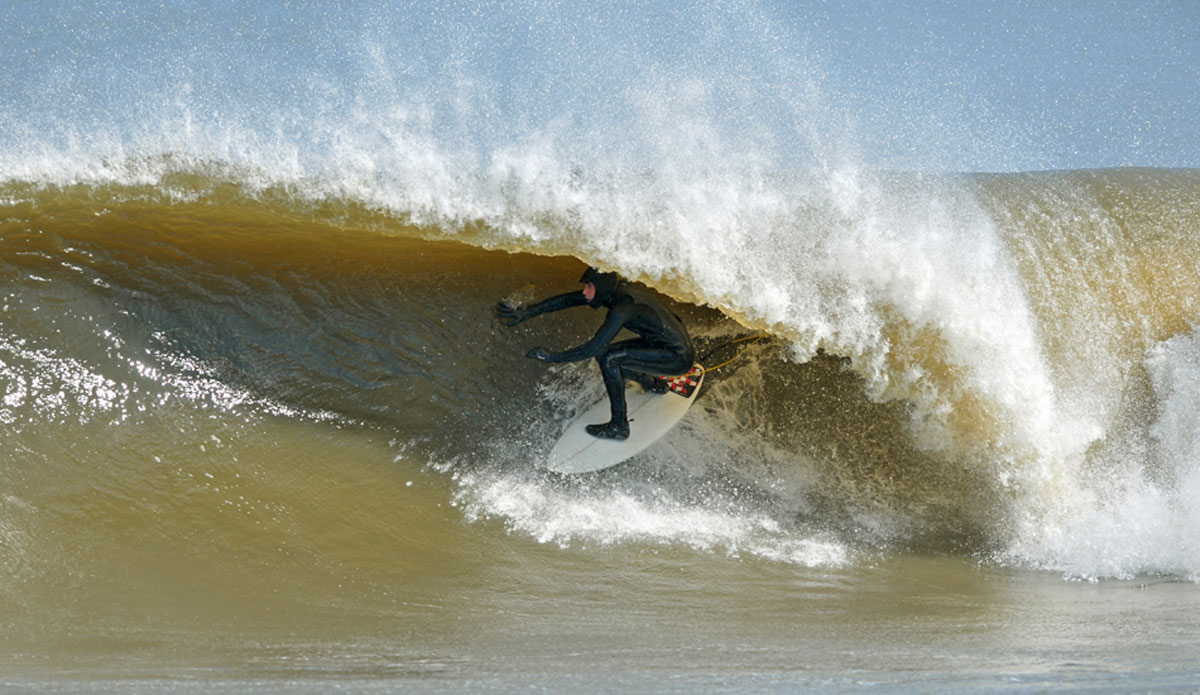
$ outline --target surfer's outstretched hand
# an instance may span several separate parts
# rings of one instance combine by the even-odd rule
[[[514,326],[529,318],[528,313],[522,308],[517,308],[512,306],[506,301],[501,301],[496,305],[495,312],[501,320],[505,321],[507,326]]]
[[[550,355],[546,349],[540,346],[533,348],[526,353],[525,357],[541,361],[548,361]]]

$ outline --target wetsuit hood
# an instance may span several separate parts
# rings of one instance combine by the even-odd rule
[[[617,297],[617,289],[620,282],[619,276],[612,272],[607,273],[601,272],[593,267],[589,267],[580,278],[580,283],[592,283],[596,289],[595,298],[589,303],[594,309],[603,306],[610,306]]]

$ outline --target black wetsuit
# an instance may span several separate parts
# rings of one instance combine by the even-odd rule
[[[646,385],[651,381],[646,376],[676,376],[686,373],[695,361],[695,350],[689,335],[679,319],[648,293],[621,281],[613,273],[599,273],[589,268],[580,282],[591,282],[596,288],[596,294],[590,304],[581,291],[560,294],[514,312],[519,321],[545,313],[588,304],[595,308],[608,308],[606,320],[593,337],[582,345],[557,353],[550,353],[539,347],[530,351],[526,356],[548,362],[569,362],[597,358],[611,406],[612,420],[607,425],[588,429],[594,434],[622,439],[629,433],[623,380],[630,378]],[[611,342],[623,328],[635,333],[638,338]]]

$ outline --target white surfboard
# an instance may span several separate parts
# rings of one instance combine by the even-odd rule
[[[546,467],[553,472],[571,474],[598,471],[618,464],[641,452],[671,430],[686,413],[696,398],[704,371],[697,365],[692,372],[677,379],[690,381],[685,388],[689,394],[686,398],[673,390],[663,394],[648,394],[637,388],[627,388],[626,395],[630,425],[630,436],[624,441],[598,438],[586,432],[586,425],[608,422],[611,414],[608,398],[603,398],[587,411],[573,420],[547,457]]]

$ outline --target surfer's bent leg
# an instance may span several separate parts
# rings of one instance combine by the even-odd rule
[[[690,357],[665,348],[647,346],[644,341],[635,339],[614,344],[597,358],[611,406],[611,420],[607,424],[587,426],[587,431],[597,437],[623,440],[628,437],[629,431],[624,382],[625,375],[630,372],[661,375],[676,375],[684,373],[692,366]]]

